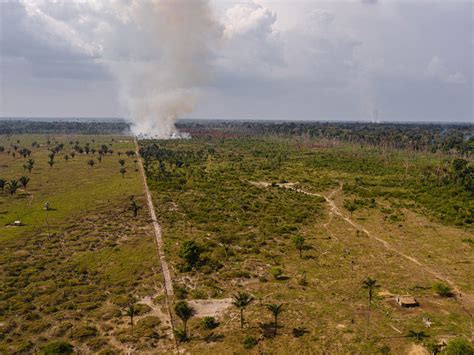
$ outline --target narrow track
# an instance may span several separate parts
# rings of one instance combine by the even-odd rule
[[[172,330],[171,336],[174,338],[174,331],[171,307],[174,293],[173,290],[173,286],[168,264],[167,263],[164,248],[164,244],[162,236],[161,227],[157,220],[155,211],[149,188],[148,187],[147,181],[143,165],[142,159],[139,153],[139,146],[136,138],[134,138],[134,142],[140,173],[142,177],[148,207],[153,227],[158,254],[165,286],[165,292],[168,314]]]
[[[466,305],[465,299],[457,296],[461,296],[461,290],[452,280],[422,263],[417,259],[402,252],[385,240],[379,237],[374,235],[361,225],[355,222],[350,218],[343,214],[332,198],[337,191],[342,190],[342,183],[339,188],[331,192],[328,196],[321,194],[309,192],[292,186],[280,185],[281,187],[293,190],[297,192],[312,196],[322,197],[329,204],[332,214],[337,215],[353,227],[364,232],[369,237],[380,243],[388,250],[397,254],[403,258],[415,264],[427,273],[431,274],[434,277],[445,282],[451,286],[456,295],[456,300],[466,314],[471,318],[471,323],[473,320],[473,316],[469,306]],[[474,330],[471,324],[471,328]],[[325,226],[326,230],[327,226]]]

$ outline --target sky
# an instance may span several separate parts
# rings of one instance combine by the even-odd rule
[[[146,14],[130,15],[131,11],[144,11],[146,1],[127,0],[65,1],[15,1],[1,0],[0,5],[0,117],[128,117],[137,114],[126,97],[147,95],[146,91],[165,92],[173,82],[173,88],[193,93],[192,102],[176,114],[183,118],[313,120],[360,120],[474,122],[474,97],[473,84],[474,62],[474,1],[380,0],[314,1],[267,0],[243,1],[201,1],[210,11],[211,24],[192,19],[191,2],[182,2],[186,24],[175,23],[165,32],[161,27],[169,26],[166,16],[151,17],[151,23]],[[167,48],[181,55],[189,46],[193,47],[192,59],[198,64],[170,68],[162,65]],[[142,70],[144,62],[155,79],[135,90],[148,79]],[[188,70],[202,72],[205,79],[186,80],[190,75]],[[171,70],[166,87],[160,85],[167,72]],[[138,60],[141,76],[132,73]],[[184,44],[175,48],[173,40]],[[182,37],[174,37],[176,31],[181,32]]]

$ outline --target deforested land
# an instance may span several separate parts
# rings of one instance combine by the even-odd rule
[[[233,354],[237,353],[302,354],[326,353],[393,354],[472,351],[474,302],[474,136],[473,125],[288,122],[180,121],[177,128],[191,134],[191,139],[133,139],[124,123],[23,123],[3,121],[0,126],[0,353],[150,353]],[[161,237],[161,245],[151,216],[142,174],[146,179]]]

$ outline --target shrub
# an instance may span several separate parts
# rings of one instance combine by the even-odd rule
[[[199,262],[200,258],[200,252],[199,248],[195,242],[190,240],[184,242],[180,250],[179,255],[185,262],[187,267],[191,269]]]
[[[252,348],[258,344],[258,342],[256,338],[252,336],[247,336],[243,341],[243,345],[245,349],[249,349]]]
[[[62,341],[55,341],[49,343],[41,348],[40,354],[46,355],[65,354],[72,354],[73,352],[74,347],[70,344],[66,342]]]
[[[442,352],[443,355],[470,355],[474,354],[474,349],[473,345],[466,339],[464,338],[456,338],[449,341],[446,347]]]
[[[281,268],[279,267],[272,267],[270,271],[271,275],[277,280],[283,275],[283,272]]]
[[[450,287],[444,283],[440,282],[435,282],[432,287],[437,294],[442,297],[452,297],[453,295],[452,291]]]
[[[205,329],[212,329],[216,328],[219,324],[215,319],[214,317],[209,316],[202,318],[202,324]]]
[[[174,333],[176,338],[179,342],[183,342],[188,340],[187,335],[183,329],[175,329]]]

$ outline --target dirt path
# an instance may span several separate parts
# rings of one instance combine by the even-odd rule
[[[329,204],[331,212],[330,213],[340,217],[353,227],[364,232],[369,237],[379,242],[388,250],[397,254],[403,258],[417,265],[424,271],[430,274],[436,278],[449,284],[452,288],[456,295],[456,296],[461,295],[461,290],[452,280],[422,263],[417,259],[400,251],[385,240],[379,237],[374,235],[361,225],[355,222],[350,218],[344,215],[338,207],[332,198],[338,191],[342,190],[342,183],[338,189],[333,190],[328,196],[321,194],[309,192],[295,187],[294,184],[278,184],[280,187],[290,189],[307,195],[321,197]],[[466,302],[467,294],[462,297],[456,297],[457,302],[468,316],[473,319],[471,308],[471,303],[468,299],[467,305]],[[327,229],[327,225],[323,226]]]
[[[139,168],[142,178],[148,207],[152,221],[159,258],[165,286],[165,292],[168,314],[172,330],[171,335],[174,339],[173,323],[172,319],[171,306],[174,292],[173,291],[173,286],[169,267],[166,261],[164,249],[164,245],[160,226],[157,220],[153,203],[147,183],[147,181],[141,157],[139,153],[139,147],[136,137],[134,141]]]

